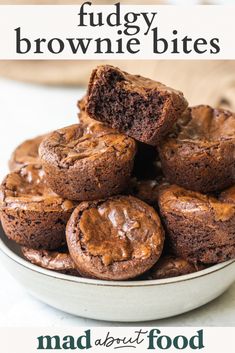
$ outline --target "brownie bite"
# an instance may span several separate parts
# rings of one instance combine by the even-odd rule
[[[185,275],[196,272],[203,269],[205,267],[201,265],[199,265],[199,266],[179,257],[171,255],[167,255],[160,258],[160,259],[152,268],[146,275],[147,278],[151,280],[156,279],[162,279],[180,276]]]
[[[164,232],[158,215],[154,209],[140,200],[130,196],[117,196],[104,200],[89,202],[82,202],[74,211],[68,223],[66,230],[67,240],[69,251],[81,274],[88,277],[109,280],[125,280],[130,278],[134,278],[148,270],[156,263],[162,252],[164,241]]]
[[[96,68],[92,73],[88,87],[87,100],[87,111],[91,118],[98,120],[115,129],[141,142],[155,146],[169,131],[174,123],[181,115],[188,105],[182,93],[153,80],[136,75],[132,75],[122,71],[118,68],[108,65],[103,65]]]
[[[61,273],[67,274],[69,275],[80,276],[75,264],[70,255],[68,250],[59,249],[56,251],[42,250],[31,249],[26,247],[22,247],[21,250],[24,257],[31,263],[43,268]]]
[[[45,171],[48,183],[53,190],[62,197],[78,201],[98,199],[119,193],[126,187],[131,175],[136,151],[136,144],[134,140],[126,136],[104,127],[101,124],[88,121],[87,123],[76,124],[56,131],[50,134],[42,143],[39,148],[39,151],[44,171]]]
[[[68,200],[62,198],[57,195],[48,187],[45,179],[45,175],[40,165],[29,164],[14,172],[9,173],[2,183],[0,190],[0,215],[3,228],[8,238],[23,246],[35,249],[55,249],[61,246],[65,243],[65,230],[66,224],[72,212],[77,204]]]
[[[175,185],[172,185],[161,190],[159,197],[159,203],[160,213],[166,228],[167,239],[173,252],[177,256],[182,257],[193,263],[210,264],[214,264],[235,258],[235,205],[220,201],[214,197],[191,191]]]
[[[165,140],[159,145],[159,155],[161,160],[163,172],[170,182],[177,184],[191,190],[207,193],[222,190],[234,184],[235,180],[235,115],[231,112],[220,109],[214,109],[208,106],[203,105],[190,108],[175,125],[173,130]]]
[[[13,152],[10,159],[9,163],[9,167],[10,171],[14,171],[14,170],[18,169],[27,164],[39,164],[40,162],[38,151],[39,146],[42,141],[47,135],[45,134],[32,139],[27,140],[20,144]]]

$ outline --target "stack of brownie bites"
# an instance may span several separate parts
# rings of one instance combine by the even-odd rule
[[[182,93],[150,79],[125,73],[115,67],[104,65],[97,68],[92,72],[86,96],[79,103],[79,123],[24,142],[14,152],[10,161],[10,172],[3,181],[1,187],[1,222],[7,236],[20,245],[25,258],[39,266],[71,275],[108,280],[149,279],[158,279],[177,276],[197,271],[211,265],[235,258],[235,113],[202,105],[190,108]]]

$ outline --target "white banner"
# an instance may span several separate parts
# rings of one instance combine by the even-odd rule
[[[139,353],[164,351],[171,352],[177,352],[182,351],[187,353],[191,352],[216,353],[235,353],[235,342],[234,338],[235,332],[235,328],[218,328],[207,327],[203,328],[167,327],[162,328],[156,327],[96,327],[90,328],[75,327],[71,328],[0,328],[0,351],[3,353],[37,353],[47,349],[48,352],[59,351],[75,351],[103,352],[101,353],[119,351],[123,353],[127,353],[134,352]]]
[[[5,5],[0,6],[0,59],[14,59],[18,60],[27,59],[72,59],[76,60],[85,59],[176,59],[235,59],[234,23],[235,13],[235,6],[186,6],[122,5],[118,3],[114,5],[92,5],[90,1],[81,5],[74,6],[56,5],[39,6]]]

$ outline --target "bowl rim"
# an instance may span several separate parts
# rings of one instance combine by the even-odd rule
[[[64,274],[43,268],[33,264],[18,255],[11,249],[4,242],[0,236],[0,251],[6,256],[18,264],[27,269],[45,276],[54,278],[54,279],[77,283],[87,285],[97,286],[114,287],[148,287],[162,285],[172,284],[192,280],[197,278],[206,276],[219,271],[229,266],[233,263],[235,263],[235,259],[229,260],[209,267],[203,270],[198,271],[190,274],[173,277],[165,279],[145,280],[141,280],[137,281],[133,280],[129,281],[108,281],[96,279],[92,279]]]

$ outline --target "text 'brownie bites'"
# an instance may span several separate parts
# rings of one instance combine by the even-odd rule
[[[66,224],[73,210],[77,204],[68,200],[63,199],[57,195],[47,186],[44,173],[40,165],[29,164],[16,171],[11,173],[6,176],[1,185],[0,204],[0,214],[2,225],[7,236],[19,244],[30,248],[41,249],[55,249],[65,244],[65,230]]]
[[[202,105],[189,109],[175,125],[173,130],[168,137],[164,139],[159,147],[159,153],[162,164],[163,172],[170,182],[192,190],[199,191],[205,193],[221,190],[233,185],[235,181],[235,114],[221,109],[214,109],[208,106]]]
[[[80,273],[85,276],[110,280],[123,280],[136,277],[148,270],[155,264],[161,255],[164,243],[164,232],[159,218],[155,210],[143,202],[133,197],[123,196],[117,196],[110,199],[92,202],[82,202],[74,211],[68,223],[66,231],[68,247],[71,255]]]
[[[51,134],[40,145],[39,152],[49,185],[56,193],[64,197],[74,200],[91,200],[106,197],[121,192],[125,187],[131,175],[136,151],[136,145],[134,140],[124,135],[119,134],[108,128],[104,128],[99,124],[85,124],[73,125],[56,131]]]
[[[206,264],[213,264],[229,260],[235,258],[235,204],[223,202],[213,197],[196,192],[191,191],[175,185],[162,189],[159,196],[159,206],[161,215],[167,230],[167,237],[173,251],[176,256],[182,257],[187,259],[191,262]]]
[[[119,69],[109,65],[104,65],[96,68],[93,72],[91,76],[88,88],[87,107],[87,112],[92,118],[102,122],[109,126],[141,142],[152,145],[157,145],[171,128],[174,123],[180,116],[187,107],[187,103],[181,92],[172,89],[160,83],[137,75],[133,75],[123,72]]]

